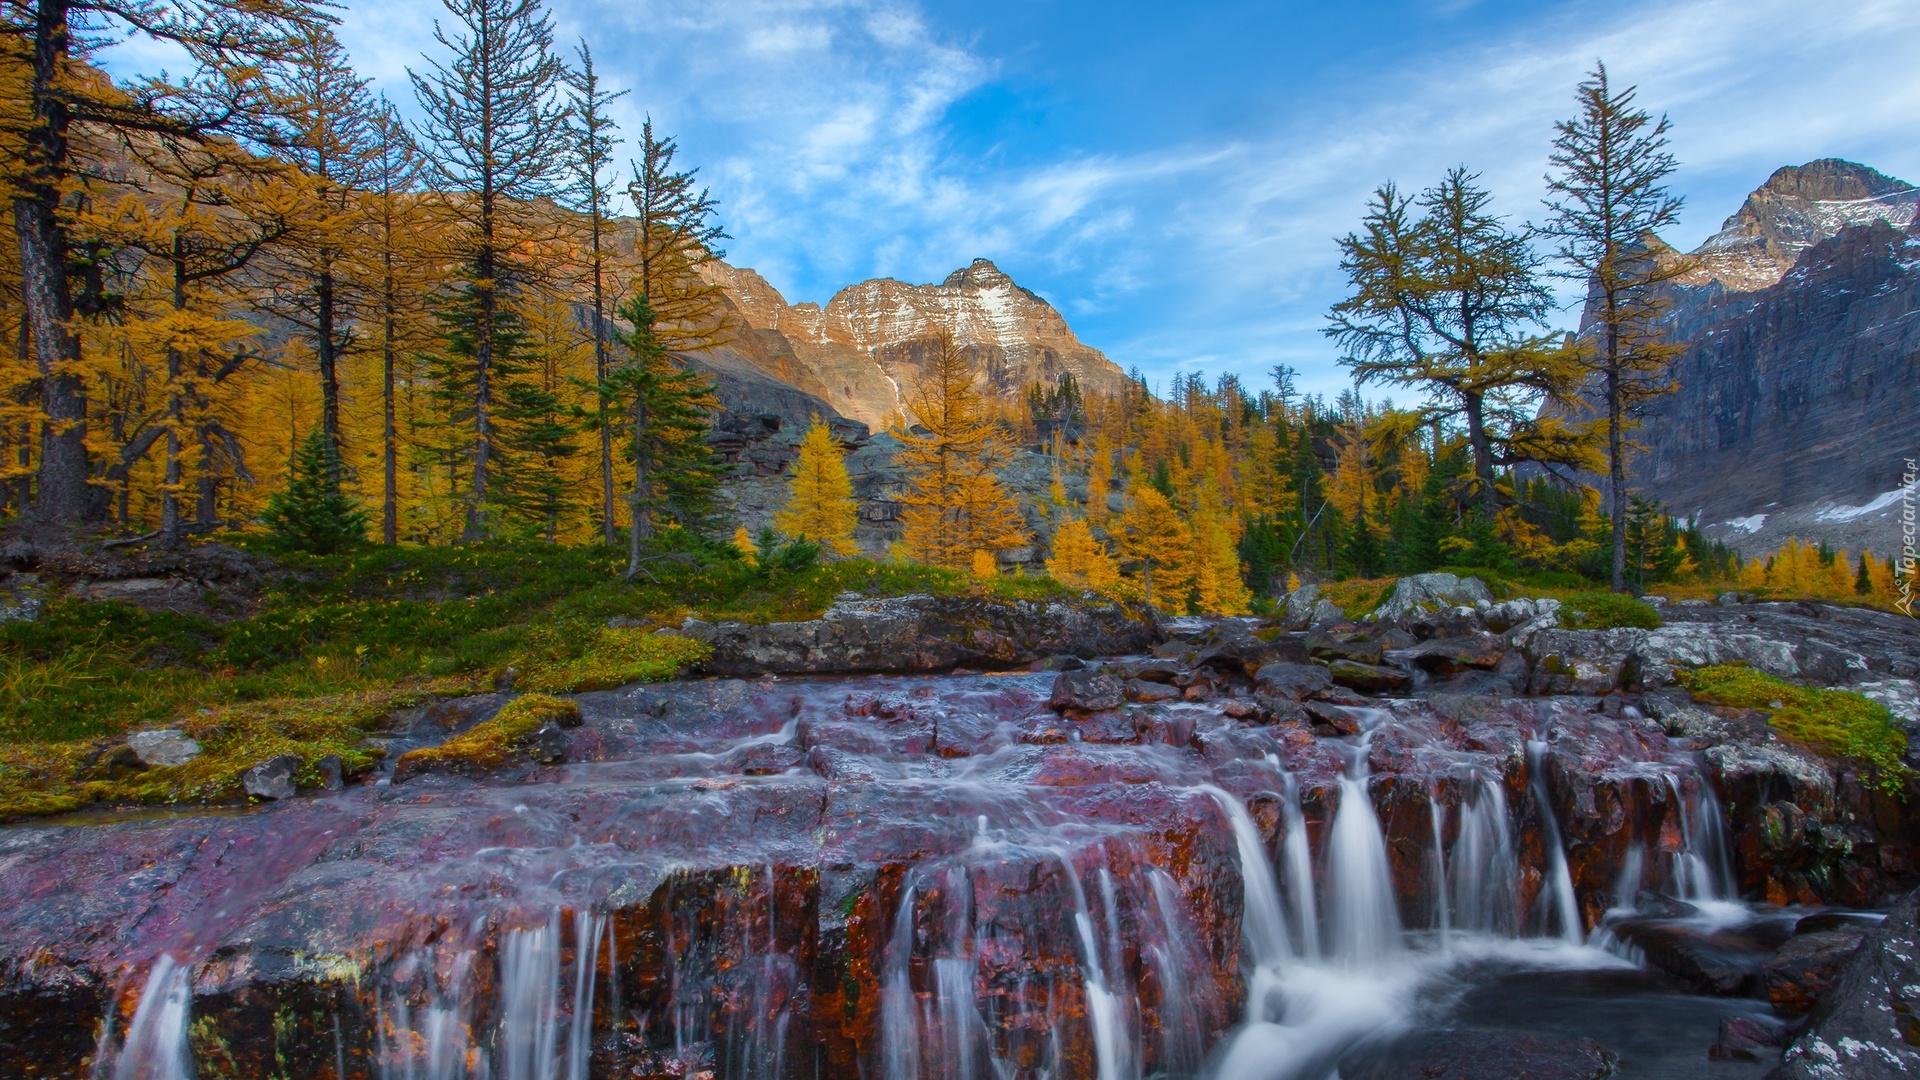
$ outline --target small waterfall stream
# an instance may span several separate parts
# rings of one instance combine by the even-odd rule
[[[1537,734],[1509,759],[1430,746],[1391,708],[1350,708],[1358,734],[1314,740],[1315,759],[1256,730],[1241,772],[1197,767],[1183,745],[1197,711],[1166,742],[1046,750],[1004,741],[953,765],[907,766],[876,752],[858,760],[865,783],[911,784],[927,821],[947,830],[884,891],[855,892],[842,909],[874,940],[866,1067],[883,1080],[992,1080],[1019,1075],[1096,1080],[1326,1080],[1346,1053],[1417,1024],[1423,988],[1476,958],[1495,955],[1562,964],[1619,963],[1582,943],[1586,930],[1548,780],[1549,740]],[[464,928],[411,944],[371,976],[369,1039],[357,1046],[333,1016],[335,1071],[395,1080],[589,1080],[596,1052],[644,1053],[657,1074],[783,1080],[824,1075],[816,1041],[820,987],[782,901],[791,864],[768,861],[686,873],[686,901],[623,942],[593,889],[587,902],[503,905]],[[1658,858],[1634,845],[1617,870],[1616,903],[1626,905],[1652,875],[1690,902],[1732,902],[1735,880],[1724,812],[1697,765],[1677,756],[1645,764],[1669,790],[1671,848]],[[123,1034],[104,1024],[92,1080],[191,1080],[192,966],[164,953],[153,961]],[[1239,893],[1223,934],[1237,934],[1244,1000],[1212,998],[1206,929],[1211,845],[1225,855]],[[1038,770],[1064,758],[1085,776],[1125,773],[1128,794],[1155,801],[1153,824],[1192,820],[1191,834],[1139,829],[1126,801],[1102,801]],[[744,783],[706,781],[697,770],[690,789],[723,812],[697,828],[726,829]],[[1419,754],[1430,772],[1410,818],[1387,765]],[[785,715],[776,733],[741,740],[740,747],[781,747],[805,730]],[[713,769],[732,754],[676,751],[675,769]],[[576,861],[592,853],[577,844],[553,849]],[[644,952],[651,981],[629,981]]]

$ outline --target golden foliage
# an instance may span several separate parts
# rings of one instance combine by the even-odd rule
[[[1094,590],[1098,592],[1107,590],[1120,579],[1119,567],[1092,534],[1085,519],[1074,518],[1064,523],[1054,536],[1051,555],[1046,561],[1048,572],[1054,579],[1069,587]]]
[[[852,535],[857,521],[857,506],[841,450],[825,423],[817,415],[804,438],[790,475],[788,499],[784,508],[774,519],[774,527],[791,537],[802,537],[820,544],[825,551],[844,557],[858,554],[859,548]]]
[[[1137,575],[1148,602],[1169,613],[1182,613],[1187,609],[1188,591],[1195,577],[1193,534],[1161,491],[1145,484],[1136,484],[1129,492],[1128,505],[1119,520],[1121,558],[1139,565]]]
[[[908,486],[904,496],[902,548],[910,559],[930,565],[964,570],[972,565],[974,551],[995,551],[1023,546],[1029,541],[1018,508],[994,471],[1011,457],[1011,447],[996,425],[986,417],[972,365],[950,336],[935,338],[927,367],[909,398],[917,422],[927,433],[903,432],[904,447],[895,459],[907,474]]]

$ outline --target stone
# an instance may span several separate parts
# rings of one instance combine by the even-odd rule
[[[1255,672],[1255,683],[1263,693],[1290,697],[1297,700],[1329,688],[1333,681],[1327,669],[1319,665],[1284,662],[1265,664]]]
[[[1865,928],[1849,926],[1796,935],[1762,965],[1762,980],[1768,1000],[1777,1008],[1800,1013],[1810,1012],[1839,979],[1847,964],[1859,950],[1867,935]]]
[[[37,621],[43,609],[42,601],[35,597],[27,597],[14,604],[0,604],[0,623],[17,622],[31,623]]]
[[[1404,672],[1396,669],[1342,659],[1333,661],[1328,667],[1329,675],[1335,683],[1365,692],[1386,693],[1407,689],[1411,678]]]
[[[1713,1060],[1754,1061],[1776,1056],[1786,1040],[1785,1031],[1777,1024],[1750,1017],[1722,1017],[1715,1043],[1709,1048],[1708,1057]]]
[[[1344,659],[1367,665],[1378,665],[1381,661],[1385,652],[1382,644],[1368,636],[1359,634],[1333,634],[1316,631],[1308,634],[1304,641],[1309,657],[1324,661]]]
[[[1490,670],[1496,668],[1509,651],[1506,641],[1498,635],[1482,631],[1469,636],[1438,638],[1426,642],[1409,651],[1406,658],[1421,668],[1443,675],[1451,675],[1467,669]]]
[[[322,790],[332,793],[344,791],[346,775],[343,761],[336,755],[326,755],[315,761],[315,767],[320,776]]]
[[[1321,587],[1316,584],[1305,584],[1287,594],[1280,605],[1282,615],[1287,625],[1295,627],[1304,627],[1314,622],[1316,606],[1320,599]]]
[[[690,620],[675,632],[707,642],[714,650],[700,671],[712,675],[903,673],[948,671],[957,668],[1004,670],[1024,667],[1039,658],[1061,654],[1114,656],[1143,653],[1166,638],[1150,610],[1096,600],[1040,601],[918,594],[884,599],[836,602],[817,620],[757,624],[730,622],[712,625]]]
[[[160,729],[132,733],[127,738],[127,744],[142,764],[152,767],[173,767],[183,765],[197,757],[201,751],[200,744],[179,729]]]
[[[1189,673],[1190,668],[1179,660],[1167,658],[1116,662],[1109,665],[1109,670],[1122,679],[1169,683],[1173,683],[1180,677]]]
[[[1087,713],[1100,712],[1118,708],[1125,700],[1125,684],[1114,674],[1090,670],[1077,670],[1060,673],[1053,683],[1048,703],[1055,711],[1064,712],[1071,710]]]
[[[1629,662],[1646,637],[1648,631],[1632,628],[1618,628],[1609,630],[1542,630],[1530,636],[1524,647],[1533,668],[1528,691],[1535,694],[1576,694],[1599,695],[1621,688],[1626,684]]]
[[[1870,932],[1814,1015],[1810,1027],[1788,1046],[1781,1067],[1771,1075],[1779,1080],[1907,1080],[1920,1072],[1920,893],[1909,893],[1876,929]]]
[[[1429,1030],[1405,1036],[1384,1047],[1369,1047],[1350,1054],[1339,1062],[1338,1075],[1344,1080],[1583,1080],[1597,1080],[1614,1075],[1618,1057],[1593,1040],[1513,1031],[1459,1030]]]
[[[1441,609],[1492,601],[1492,596],[1484,582],[1474,577],[1461,578],[1451,573],[1438,572],[1412,575],[1399,579],[1388,599],[1373,611],[1369,617],[1373,621],[1393,622],[1416,613],[1434,612]]]
[[[1313,607],[1308,621],[1309,625],[1318,626],[1326,626],[1333,625],[1346,621],[1346,614],[1339,606],[1328,600],[1319,600]]]
[[[1132,679],[1125,684],[1124,693],[1128,701],[1150,704],[1177,700],[1181,695],[1181,690],[1167,683],[1152,682],[1141,679]]]
[[[571,738],[559,724],[550,721],[542,725],[529,740],[529,749],[533,760],[543,765],[556,765],[566,763],[571,746]]]
[[[293,777],[301,762],[299,757],[288,753],[270,758],[251,767],[242,774],[242,786],[247,795],[261,799],[279,800],[293,798],[297,792]]]
[[[1037,660],[1029,665],[1029,670],[1037,672],[1042,671],[1065,671],[1080,670],[1087,666],[1081,658],[1068,654],[1063,654]]]
[[[1200,649],[1195,661],[1195,666],[1206,666],[1225,673],[1251,675],[1262,665],[1281,659],[1281,647],[1271,642],[1262,640],[1247,630],[1237,629],[1232,632],[1218,633]]]
[[[737,763],[737,771],[742,774],[756,776],[781,774],[804,765],[807,757],[806,751],[792,743],[761,743],[747,748],[741,755]]]

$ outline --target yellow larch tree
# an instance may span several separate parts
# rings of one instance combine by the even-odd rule
[[[1106,435],[1102,432],[1094,438],[1088,476],[1088,495],[1086,505],[1086,520],[1090,526],[1105,528],[1109,515],[1108,499],[1112,476],[1112,448]]]
[[[791,471],[787,503],[774,520],[774,527],[789,536],[805,538],[821,545],[825,551],[846,558],[860,553],[853,534],[857,519],[857,506],[841,449],[827,424],[815,415]]]
[[[1202,510],[1193,517],[1195,568],[1195,587],[1199,609],[1204,614],[1229,615],[1247,615],[1252,597],[1244,583],[1241,564],[1232,532],[1223,516],[1211,510]]]
[[[1086,521],[1075,517],[1064,523],[1053,537],[1052,553],[1046,562],[1049,575],[1068,587],[1102,591],[1109,588],[1120,579],[1119,567],[1094,537]]]
[[[1170,613],[1184,612],[1187,606],[1187,592],[1194,579],[1194,557],[1192,532],[1163,494],[1148,484],[1136,483],[1128,492],[1128,505],[1119,518],[1120,550],[1123,560],[1139,564],[1139,577],[1148,602]]]
[[[997,562],[994,555],[990,552],[983,549],[977,549],[971,554],[970,568],[971,572],[975,577],[983,579],[997,577],[999,572]]]
[[[910,559],[932,565],[964,570],[972,566],[975,551],[995,551],[1024,546],[1029,541],[1019,510],[994,471],[1009,458],[1012,448],[994,423],[986,415],[971,363],[949,335],[935,337],[927,365],[908,402],[924,435],[908,430],[901,435],[904,446],[895,459],[907,474],[901,546]]]

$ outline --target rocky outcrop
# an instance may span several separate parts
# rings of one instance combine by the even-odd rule
[[[1790,536],[1889,555],[1899,543],[1897,495],[1906,458],[1919,454],[1911,420],[1920,407],[1920,241],[1915,232],[1920,190],[1853,162],[1824,160],[1778,171],[1693,255],[1694,269],[1667,287],[1669,334],[1687,347],[1674,363],[1677,392],[1654,400],[1636,436],[1647,449],[1632,462],[1636,490],[1662,500],[1676,517],[1699,516],[1709,535],[1747,551],[1770,552]]]
[[[691,617],[675,632],[708,643],[714,651],[701,670],[716,675],[800,674],[943,671],[958,667],[1008,669],[1060,654],[1088,657],[1146,651],[1165,637],[1150,610],[1100,602],[1001,601],[971,597],[940,597],[922,594],[885,599],[836,601],[819,619],[797,622],[708,624]]]
[[[746,328],[731,348],[744,360],[805,393],[818,396],[839,413],[878,429],[893,415],[906,413],[905,398],[926,362],[927,344],[937,333],[946,332],[980,365],[990,394],[1012,399],[1036,382],[1050,384],[1069,373],[1085,388],[1113,394],[1126,379],[1120,368],[1098,351],[1080,342],[1058,311],[983,258],[936,284],[912,285],[891,279],[874,279],[841,289],[824,308],[812,303],[790,304],[756,272],[714,261],[700,270],[708,280],[722,287]]]
[[[1770,1080],[1900,1080],[1920,1074],[1920,892],[1905,898],[1865,940],[1815,1014],[1811,1028],[1788,1046],[1782,1066],[1770,1075]]]

